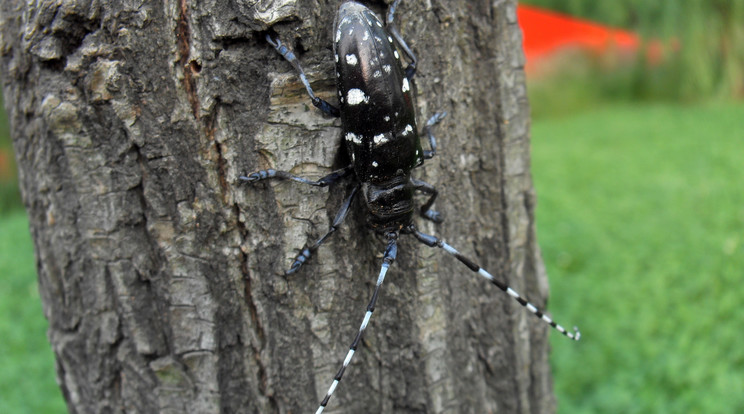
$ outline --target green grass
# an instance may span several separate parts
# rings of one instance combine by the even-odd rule
[[[24,212],[17,210],[11,214],[0,216],[0,412],[9,414],[22,413],[65,413],[66,408],[55,379],[53,354],[46,338],[47,322],[42,313],[34,265],[35,261],[28,228],[28,222]]]
[[[538,198],[538,238],[551,280],[551,310],[560,323],[580,325],[584,337],[576,344],[552,334],[552,358],[560,413],[744,413],[744,278],[744,136],[741,131],[744,103],[688,106],[647,104],[643,106],[613,106],[570,117],[537,120],[533,125],[533,171]]]

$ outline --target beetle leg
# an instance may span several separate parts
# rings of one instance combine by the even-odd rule
[[[298,60],[292,51],[277,38],[275,42],[269,35],[266,35],[267,42],[273,46],[277,52],[287,60],[299,73],[300,78],[310,97],[314,106],[315,106],[327,114],[335,117],[339,117],[340,113],[339,109],[315,95]]]
[[[320,187],[325,187],[350,174],[353,170],[353,165],[348,166],[335,171],[327,175],[316,181],[294,175],[286,171],[280,171],[272,169],[263,170],[251,173],[245,176],[239,176],[240,181],[253,182],[274,178],[291,180],[305,184]]]
[[[411,63],[405,68],[406,77],[411,81],[416,72],[417,62],[417,58],[407,44],[398,31],[394,23],[394,14],[396,9],[400,2],[400,0],[396,0],[389,8],[386,20],[386,26],[388,30],[396,40],[401,48],[411,61]]]
[[[290,268],[284,273],[287,275],[297,272],[300,268],[311,256],[328,237],[337,230],[337,229],[344,221],[349,211],[351,203],[359,187],[358,185],[352,189],[336,215],[334,220],[326,234],[321,237],[311,246],[305,245],[299,254],[295,258]]]
[[[439,123],[447,114],[446,110],[441,112],[438,112],[428,119],[422,132],[421,135],[426,135],[428,138],[431,150],[424,150],[424,159],[429,159],[433,158],[436,154],[436,139],[431,131],[432,127]]]
[[[431,195],[425,204],[420,209],[422,216],[436,223],[440,223],[443,222],[442,214],[431,209],[432,206],[438,194],[438,192],[432,185],[420,180],[412,179],[410,181],[414,188],[422,193]]]

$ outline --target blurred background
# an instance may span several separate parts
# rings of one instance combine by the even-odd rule
[[[550,311],[558,321],[580,325],[584,338],[576,344],[552,333],[552,360],[559,413],[744,413],[744,190],[744,0],[718,0],[527,0],[520,2],[519,19],[523,29],[532,119],[532,168],[538,199],[537,210],[538,238],[551,282]]]
[[[744,150],[744,0],[524,0],[517,13],[523,29],[532,120],[532,168],[538,199],[538,237],[551,281],[550,310],[559,322],[580,325],[584,337],[578,344],[552,332],[552,360],[559,413],[744,413],[744,286],[744,193],[742,189]],[[16,180],[16,169],[4,113],[0,119],[0,315],[0,413],[63,413],[66,409],[54,378],[54,360],[46,338],[46,326],[38,295],[32,246]]]

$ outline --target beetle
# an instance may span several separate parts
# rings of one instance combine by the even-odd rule
[[[423,218],[439,223],[443,217],[431,208],[438,194],[434,186],[411,177],[412,170],[436,155],[436,140],[431,129],[446,116],[445,112],[437,113],[428,119],[420,134],[417,128],[412,86],[418,63],[417,58],[395,27],[394,14],[401,0],[397,0],[389,7],[385,24],[367,7],[354,1],[346,1],[340,5],[334,22],[333,47],[339,103],[338,108],[315,95],[295,54],[279,40],[266,36],[267,42],[295,68],[314,105],[327,115],[341,118],[341,132],[351,163],[317,180],[313,180],[273,169],[262,170],[239,177],[242,181],[252,183],[268,179],[285,179],[323,188],[350,176],[357,182],[344,200],[327,233],[310,245],[306,244],[294,260],[287,274],[295,273],[343,222],[357,193],[361,193],[368,215],[368,225],[388,241],[376,284],[358,332],[316,413],[320,414],[324,410],[355,353],[374,310],[379,293],[387,272],[397,255],[397,240],[400,234],[410,234],[427,246],[441,248],[512,297],[533,314],[569,338],[578,341],[581,334],[575,326],[571,333],[554,321],[512,289],[438,237],[419,232],[414,223],[414,193],[420,192],[430,197],[419,209]],[[422,149],[420,136],[425,136],[429,143],[429,150]],[[406,67],[401,62],[402,53],[408,60]]]

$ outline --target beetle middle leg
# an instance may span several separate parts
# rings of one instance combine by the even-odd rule
[[[268,179],[281,179],[290,180],[318,187],[326,187],[353,173],[353,166],[350,165],[341,169],[334,171],[318,180],[312,180],[294,175],[288,172],[271,169],[263,170],[239,177],[240,181],[255,182]],[[358,184],[351,191],[342,205],[335,218],[328,232],[321,237],[313,244],[309,246],[306,244],[295,258],[290,268],[285,274],[295,273],[311,256],[314,251],[337,229],[347,216],[352,201],[358,189]]]
[[[431,209],[432,206],[439,192],[430,184],[423,181],[412,178],[410,181],[415,190],[422,192],[424,194],[429,194],[430,197],[420,210],[423,217],[437,223],[443,222],[442,214]]]
[[[391,34],[395,38],[399,45],[411,62],[405,69],[406,77],[411,81],[416,72],[417,64],[417,58],[398,31],[394,23],[394,13],[401,0],[397,0],[389,7],[386,19],[386,27]]]
[[[266,35],[267,42],[273,46],[277,52],[285,58],[299,73],[300,78],[308,93],[311,98],[313,105],[315,106],[327,114],[336,117],[340,117],[340,110],[331,104],[315,95],[297,58],[291,50],[283,44],[278,38],[274,41],[269,35]]]
[[[353,172],[353,166],[350,165],[341,169],[334,171],[318,180],[312,180],[302,177],[294,175],[286,171],[281,171],[272,169],[262,170],[248,174],[248,175],[239,177],[240,181],[255,182],[267,179],[283,179],[290,180],[318,187],[325,187],[347,176]]]
[[[432,131],[432,127],[439,123],[448,113],[444,111],[442,112],[438,112],[428,119],[423,130],[421,135],[426,135],[429,141],[430,146],[431,150],[424,150],[424,159],[429,159],[433,158],[436,154],[436,139]]]

